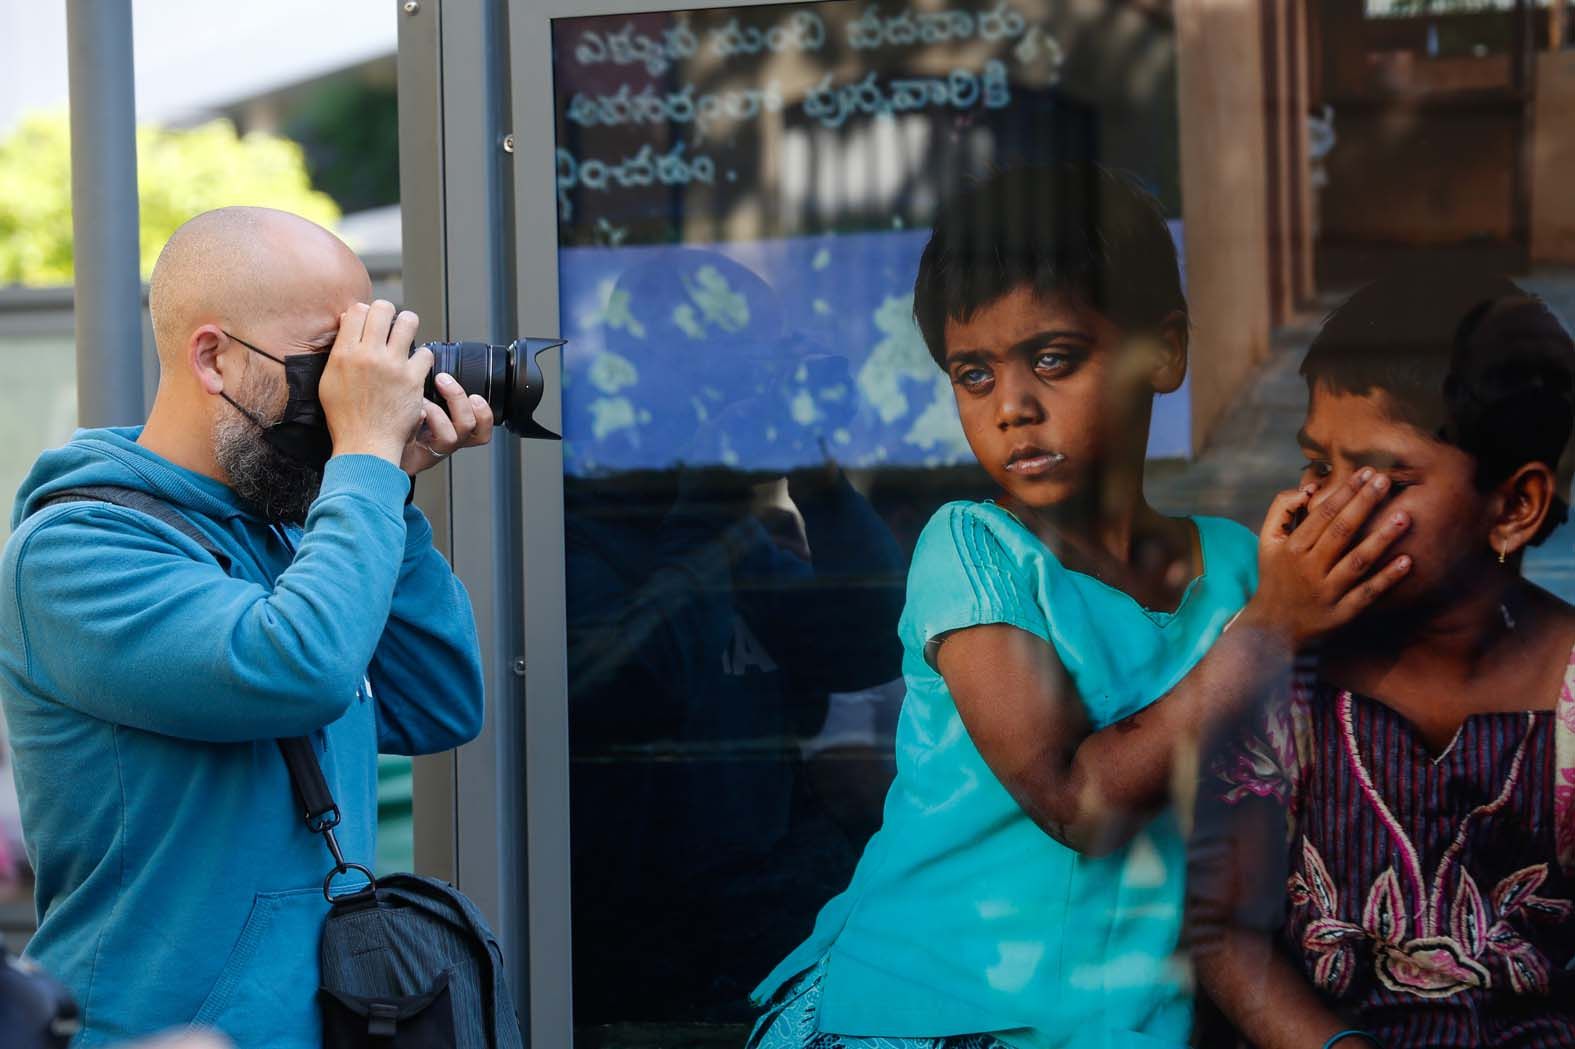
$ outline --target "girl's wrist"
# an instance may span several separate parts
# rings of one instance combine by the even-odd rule
[[[1323,1045],[1322,1049],[1360,1049],[1364,1046],[1374,1049],[1382,1049],[1381,1043],[1371,1034],[1362,1030],[1353,1028],[1340,1031],[1329,1037]]]
[[[1243,606],[1231,623],[1238,631],[1249,632],[1258,638],[1271,641],[1289,652],[1294,652],[1299,646],[1300,641],[1293,627],[1285,621],[1284,617],[1266,609],[1256,595]]]

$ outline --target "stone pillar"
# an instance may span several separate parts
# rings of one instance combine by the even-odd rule
[[[1189,293],[1193,322],[1191,377],[1194,450],[1198,450],[1255,365],[1267,356],[1270,321],[1268,226],[1261,7],[1253,0],[1176,0],[1182,204]]]

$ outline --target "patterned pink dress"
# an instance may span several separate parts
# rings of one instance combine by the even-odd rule
[[[1287,702],[1272,711],[1265,730],[1246,739],[1213,766],[1220,800],[1228,804],[1276,804],[1286,816],[1289,851],[1281,943],[1335,1013],[1392,1047],[1575,1047],[1575,741],[1575,657],[1573,652],[1556,710],[1472,714],[1443,753],[1433,756],[1408,720],[1376,700],[1331,688],[1304,665]]]

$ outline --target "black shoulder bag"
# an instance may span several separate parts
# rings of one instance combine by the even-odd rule
[[[449,884],[405,872],[376,878],[367,866],[345,860],[334,833],[341,817],[309,737],[277,740],[308,832],[321,835],[334,863],[322,887],[330,906],[319,942],[321,981],[319,992],[325,1049],[523,1049],[523,1041],[496,938],[473,903]],[[232,560],[168,503],[141,490],[107,485],[79,487],[52,495],[40,507],[71,501],[107,502],[146,514],[190,538],[228,573]],[[350,873],[365,878],[365,884],[349,892],[334,893],[334,880]]]

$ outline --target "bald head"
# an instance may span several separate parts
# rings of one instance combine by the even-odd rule
[[[252,330],[285,318],[335,318],[348,302],[370,299],[370,282],[363,265],[346,245],[326,229],[291,213],[261,207],[227,207],[200,214],[177,229],[159,255],[150,281],[150,308],[161,367],[167,372],[184,358],[189,334],[205,323]]]

